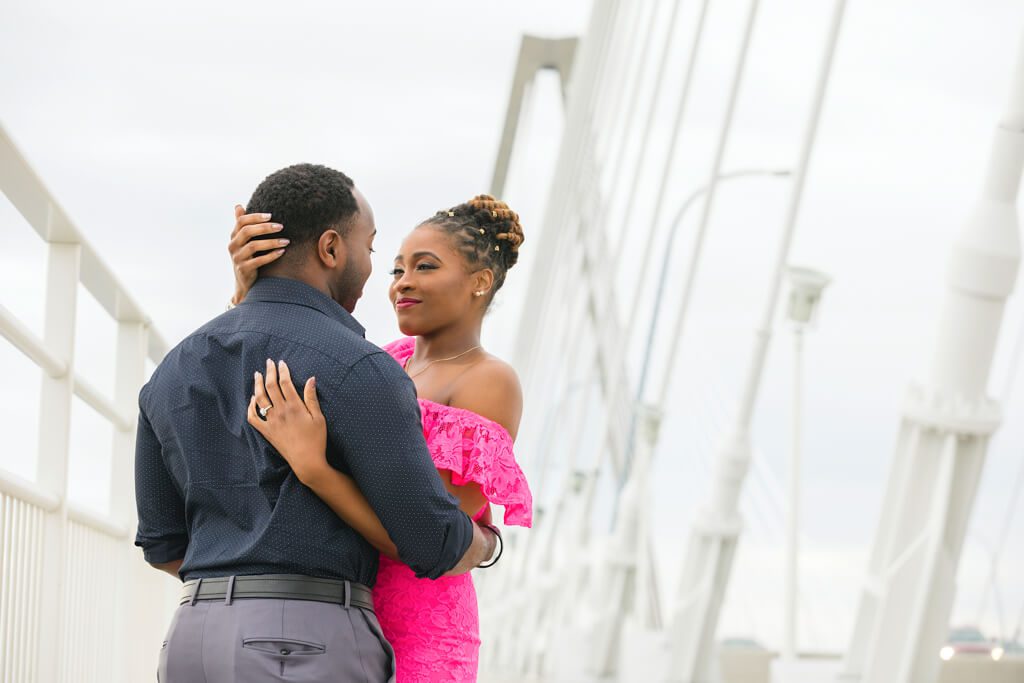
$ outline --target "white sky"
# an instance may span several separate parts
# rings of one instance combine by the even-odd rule
[[[402,235],[424,216],[487,189],[521,33],[576,35],[587,22],[588,1],[311,3],[187,2],[165,7],[120,1],[89,3],[0,0],[0,120],[54,194],[172,343],[223,309],[232,287],[225,247],[234,202],[244,202],[265,174],[296,161],[325,163],[348,172],[371,199],[380,231],[378,261],[357,314],[378,343],[397,334],[385,299],[387,262]],[[979,185],[991,129],[1003,105],[1024,9],[1013,0],[898,0],[850,5],[792,260],[824,270],[836,279],[825,295],[820,324],[808,340],[805,455],[805,644],[837,648],[844,645],[894,443],[902,392],[927,356],[948,244]],[[673,588],[687,523],[706,488],[710,447],[737,392],[785,199],[784,181],[739,181],[721,190],[687,332],[658,460],[654,510],[664,521],[658,547],[668,584]],[[764,6],[726,168],[791,165],[829,4],[810,0],[777,0]],[[788,334],[780,327],[767,372],[755,430],[762,465],[752,476],[745,506],[750,519],[722,629],[777,644],[781,597],[781,494],[772,482],[785,481],[791,361]],[[485,333],[490,348],[509,356],[559,130],[555,83],[545,78],[538,86],[507,195],[527,228],[523,265],[515,270]],[[954,621],[976,621],[990,545],[998,535],[1024,451],[1024,390],[1019,377],[1004,427],[994,439],[966,547]],[[674,183],[680,199],[703,180],[731,64],[740,0],[720,0],[713,12]],[[0,200],[4,254],[0,271],[0,301],[40,331],[44,250],[8,205]],[[0,465],[31,477],[38,420],[34,372],[28,362],[0,343],[0,359],[24,394],[7,392],[0,403],[14,429]],[[106,498],[106,433],[87,409],[77,406],[72,473],[73,497],[100,508]],[[113,330],[84,296],[77,368],[101,387],[110,387]],[[1014,626],[1024,600],[1024,513],[1017,514],[1004,554],[999,584],[1007,627]],[[1011,300],[991,389],[1004,387],[1009,345],[1024,319],[1020,295]],[[610,227],[640,235],[656,183],[647,178],[637,213]],[[627,239],[623,262],[635,263],[638,239]],[[990,605],[982,620],[994,633],[1000,620]]]

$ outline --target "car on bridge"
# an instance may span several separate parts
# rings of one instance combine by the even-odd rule
[[[982,656],[997,661],[1003,657],[1005,647],[995,639],[986,638],[979,628],[972,626],[960,626],[951,629],[947,644],[939,651],[940,658],[947,661],[957,657],[975,657]]]

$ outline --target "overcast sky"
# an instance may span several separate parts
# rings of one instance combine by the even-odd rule
[[[589,1],[308,3],[188,2],[165,6],[118,1],[94,3],[0,0],[0,121],[87,238],[139,300],[171,344],[222,310],[233,288],[225,246],[233,210],[269,172],[298,161],[320,162],[349,172],[374,205],[379,231],[377,266],[356,315],[381,344],[397,334],[385,297],[388,263],[402,235],[427,215],[487,189],[522,33],[575,36],[586,25]],[[827,271],[835,280],[824,296],[820,324],[807,340],[804,641],[815,648],[844,645],[895,442],[903,391],[928,358],[948,247],[980,184],[992,128],[1002,109],[1024,16],[1024,7],[1013,0],[895,0],[883,3],[850,3],[792,260]],[[691,317],[678,349],[661,333],[658,350],[680,354],[656,468],[659,553],[668,586],[674,587],[687,524],[705,493],[713,447],[738,392],[786,199],[784,180],[733,182],[719,193]],[[792,166],[830,3],[813,0],[764,2],[726,168]],[[767,370],[754,432],[760,455],[743,503],[749,520],[722,629],[778,644],[782,489],[789,442],[790,336],[780,325]],[[556,82],[546,77],[536,86],[507,196],[522,216],[528,242],[484,335],[489,348],[510,358],[561,125]],[[1024,453],[1024,389],[1019,377],[1003,428],[993,441],[965,551],[954,621],[976,621],[989,561]],[[734,53],[742,0],[721,0],[712,14],[672,188],[680,202],[706,175]],[[45,251],[2,198],[0,220],[4,243],[0,301],[39,331]],[[35,374],[28,362],[0,343],[0,358],[23,393],[4,392],[0,406],[14,428],[0,465],[32,477],[38,417]],[[109,437],[87,410],[77,406],[72,488],[75,498],[101,508],[106,497],[104,447]],[[79,298],[84,327],[76,350],[78,371],[109,388],[113,331],[86,296]],[[625,233],[620,284],[634,279],[642,227],[651,219],[657,162],[648,166],[634,214],[609,221],[609,240]],[[1024,599],[1024,513],[1017,513],[1003,558],[999,587],[1008,628],[1017,621]],[[990,388],[998,396],[1007,385],[1010,348],[1024,321],[1023,296],[1010,302]],[[673,260],[666,307],[678,298],[685,253]],[[993,632],[1000,620],[991,605],[981,620]],[[650,306],[650,294],[618,305]]]

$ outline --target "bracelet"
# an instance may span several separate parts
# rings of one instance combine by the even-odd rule
[[[478,565],[478,568],[488,568],[494,566],[500,558],[503,552],[503,542],[501,534],[496,526],[489,524],[485,524],[480,527],[489,529],[496,537],[498,544],[498,553],[493,559],[486,563]]]

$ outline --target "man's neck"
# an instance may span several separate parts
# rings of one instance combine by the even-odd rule
[[[328,292],[316,287],[314,282],[281,274],[261,274],[245,301],[267,301],[283,303],[293,303],[306,305],[340,321],[361,336],[365,336],[365,330],[353,316],[351,311],[334,299]]]
[[[258,279],[267,278],[278,278],[294,280],[307,285],[319,291],[333,300],[337,301],[323,278],[307,269],[299,268],[275,268],[271,269],[264,265],[259,274]]]

